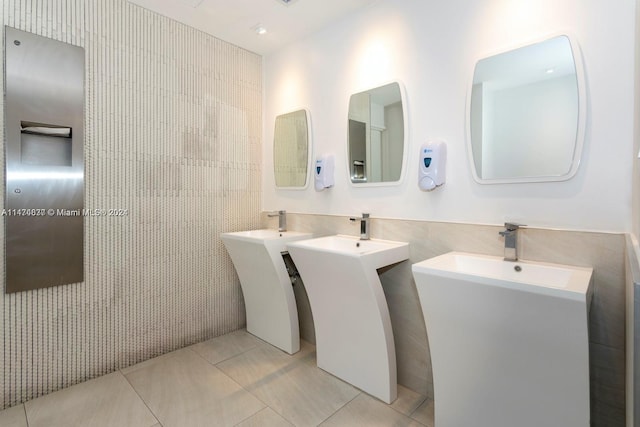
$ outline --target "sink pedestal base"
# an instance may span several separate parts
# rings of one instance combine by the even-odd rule
[[[238,275],[243,293],[246,311],[247,331],[252,334],[290,354],[294,354],[300,349],[298,316],[292,285],[281,252],[286,250],[286,242],[312,237],[310,233],[282,232],[271,230],[257,230],[248,232],[223,233],[221,237],[232,260]]]
[[[548,289],[542,289],[540,293],[515,289],[506,285],[498,279],[475,279],[471,276],[443,277],[449,273],[438,273],[427,261],[413,265],[414,275],[427,329],[433,370],[435,413],[435,425],[439,427],[471,426],[480,427],[536,427],[545,426],[586,427],[590,425],[589,390],[588,305],[584,294],[566,292],[566,297],[549,294]],[[530,266],[525,263],[510,263],[511,270],[517,264],[521,265],[523,278]]]
[[[394,340],[387,303],[376,269],[385,265],[377,265],[366,256],[347,256],[343,253],[320,252],[304,247],[305,241],[289,245],[289,251],[297,266],[305,285],[312,310],[316,337],[317,366],[387,403],[393,402],[397,396],[397,376]],[[401,247],[402,254],[393,263],[408,258],[408,245]],[[353,247],[366,248],[368,243],[353,239]]]

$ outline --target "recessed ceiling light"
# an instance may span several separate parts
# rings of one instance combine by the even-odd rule
[[[553,68],[549,68],[545,70],[546,74],[551,74],[555,72],[555,69]]]
[[[256,24],[255,26],[251,28],[254,31],[259,35],[263,35],[267,33],[267,29],[261,24]]]

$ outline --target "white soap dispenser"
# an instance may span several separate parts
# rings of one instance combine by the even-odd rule
[[[418,184],[420,189],[426,191],[431,191],[445,183],[446,167],[446,145],[443,141],[435,140],[422,144],[420,150]]]
[[[316,160],[315,164],[314,173],[315,189],[318,191],[322,191],[327,188],[333,187],[334,183],[334,157],[331,153],[327,155],[319,156]]]

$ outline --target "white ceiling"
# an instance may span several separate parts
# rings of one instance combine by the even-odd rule
[[[287,6],[280,0],[128,0],[133,3],[208,33],[216,37],[262,55],[268,54],[292,42],[311,34],[353,12],[374,3],[379,0],[293,0]],[[255,28],[260,25],[269,31],[261,36],[257,35]]]

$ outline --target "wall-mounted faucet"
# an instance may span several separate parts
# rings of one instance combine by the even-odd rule
[[[360,240],[370,240],[370,213],[363,213],[361,217],[352,217],[348,219],[353,222],[357,221],[355,220],[360,220]]]
[[[278,230],[279,232],[283,232],[287,231],[286,214],[286,210],[279,210],[268,214],[268,217],[278,217]]]
[[[499,234],[505,238],[504,260],[509,261],[518,261],[517,246],[517,235],[518,229],[525,225],[515,223],[505,222],[505,231],[500,231]]]

